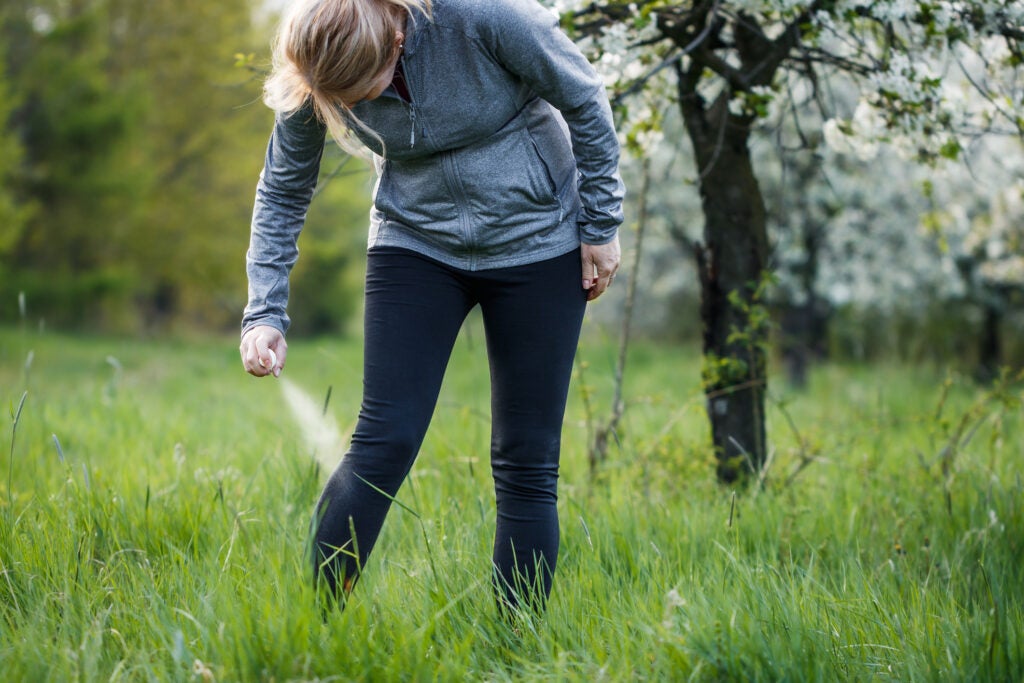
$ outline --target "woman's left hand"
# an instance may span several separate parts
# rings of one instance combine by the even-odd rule
[[[614,239],[606,244],[599,245],[581,244],[583,278],[582,283],[583,290],[587,290],[587,301],[593,301],[605,292],[613,279],[619,267],[621,257],[619,240],[617,234]]]

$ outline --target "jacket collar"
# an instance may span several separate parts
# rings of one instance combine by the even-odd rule
[[[414,54],[420,37],[420,32],[416,29],[424,22],[430,21],[430,19],[419,12],[413,11],[407,13],[407,17],[405,25],[404,52],[404,56],[410,56]]]

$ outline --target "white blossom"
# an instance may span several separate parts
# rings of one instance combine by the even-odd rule
[[[928,4],[907,0],[839,0],[813,13],[804,43],[826,59],[830,54],[877,72],[870,77],[854,74],[842,80],[822,66],[813,84],[799,69],[779,71],[772,88],[753,88],[730,97],[728,110],[735,115],[766,114],[773,127],[781,126],[792,95],[798,103],[820,97],[823,91],[835,98],[835,108],[805,127],[823,135],[828,182],[800,192],[819,192],[816,202],[841,204],[839,215],[819,217],[829,225],[818,285],[833,303],[892,307],[902,299],[939,301],[972,295],[979,286],[1010,286],[1022,278],[1021,233],[1024,217],[1022,194],[999,199],[1010,178],[1024,177],[1024,151],[1012,142],[974,148],[974,134],[997,126],[1019,138],[1016,119],[1024,109],[1024,84],[1004,39],[985,36],[999,21],[1014,27],[1024,24],[1024,2],[930,0]],[[620,93],[648,75],[676,47],[658,39],[656,22],[633,9],[634,17],[579,40],[611,93]],[[666,68],[618,108],[620,139],[639,155],[651,158],[672,147],[690,164],[684,135],[674,131],[671,145],[660,144],[665,135],[659,117],[677,105],[674,72]],[[807,0],[724,0],[719,9],[726,18],[744,12],[771,38],[787,23],[814,5]],[[697,192],[681,192],[676,184],[672,197],[657,200],[677,229],[699,232],[701,221]],[[782,287],[788,287],[786,270],[806,258],[799,244],[779,229],[773,236]],[[649,290],[660,295],[692,284],[677,266],[667,267]],[[737,87],[709,69],[698,85],[698,93],[710,102],[726,89]],[[940,168],[923,168],[915,162],[959,155],[971,157],[971,171],[952,163]],[[585,0],[546,0],[545,4],[562,13],[586,9]],[[775,165],[763,159],[754,162],[764,187],[771,187]],[[728,65],[739,66],[736,50],[715,50]],[[926,180],[936,187],[930,200],[920,188]],[[736,36],[722,35],[722,44],[729,45]],[[668,259],[662,252],[651,259]],[[883,44],[887,34],[895,42]]]
[[[867,161],[875,157],[879,148],[879,140],[884,124],[876,108],[863,99],[856,107],[852,119],[848,122],[841,122],[835,119],[830,119],[823,125],[823,133],[826,143],[836,152],[856,155],[859,159]]]

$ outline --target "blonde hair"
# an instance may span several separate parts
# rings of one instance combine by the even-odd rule
[[[349,134],[354,127],[376,136],[353,115],[346,104],[350,95],[381,74],[396,53],[395,36],[405,30],[405,16],[415,11],[429,17],[432,0],[299,0],[291,6],[282,22],[273,44],[273,68],[264,85],[264,103],[276,112],[289,117],[309,103],[317,118],[324,123],[339,145],[351,153],[359,148]]]

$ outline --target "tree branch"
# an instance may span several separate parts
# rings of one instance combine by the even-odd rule
[[[712,24],[707,24],[696,37],[679,50],[674,50],[649,72],[635,81],[624,91],[613,98],[612,102],[613,106],[618,105],[625,98],[643,89],[647,82],[665,68],[680,60],[682,56],[688,55],[701,46],[710,35],[713,28]],[[715,0],[711,10],[712,18],[717,12],[720,0]]]

